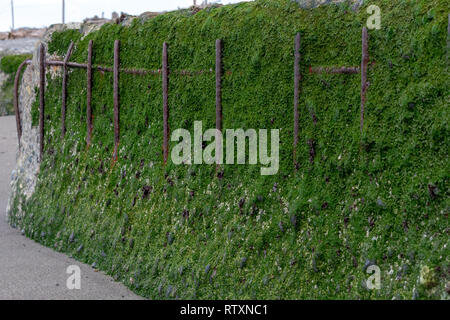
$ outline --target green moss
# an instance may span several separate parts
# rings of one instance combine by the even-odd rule
[[[281,167],[278,176],[260,177],[258,166],[225,166],[223,178],[218,178],[214,166],[162,166],[162,92],[160,76],[137,77],[121,74],[121,144],[119,161],[113,166],[113,115],[112,74],[95,72],[93,106],[94,126],[92,147],[86,149],[86,71],[73,70],[69,76],[67,125],[68,133],[64,141],[60,139],[61,78],[48,78],[47,101],[46,147],[35,195],[23,204],[26,214],[22,220],[12,217],[30,237],[88,263],[96,262],[98,266],[143,296],[154,298],[233,298],[286,299],[309,298],[355,299],[400,297],[410,299],[418,282],[422,264],[440,271],[435,292],[423,287],[417,288],[420,298],[447,297],[444,289],[448,274],[448,68],[446,61],[447,10],[442,1],[378,1],[382,12],[382,29],[370,31],[370,56],[374,64],[369,70],[370,83],[363,136],[359,133],[360,76],[309,75],[309,66],[359,65],[361,57],[361,29],[367,18],[365,7],[356,13],[343,6],[326,6],[311,10],[301,10],[293,1],[253,1],[193,13],[186,10],[164,14],[144,22],[136,21],[129,27],[106,25],[82,39],[74,32],[55,33],[49,47],[51,53],[64,54],[72,38],[77,42],[72,61],[86,62],[88,40],[94,40],[94,64],[112,66],[114,39],[121,39],[121,66],[129,68],[161,69],[161,50],[163,41],[168,41],[171,70],[198,70],[214,68],[216,38],[224,40],[224,70],[231,71],[223,79],[223,128],[281,128]],[[172,74],[169,87],[170,127],[192,129],[194,120],[203,120],[205,128],[215,127],[215,88],[214,73],[190,78]],[[302,36],[302,86],[298,156],[299,170],[292,168],[293,38],[298,31]],[[382,272],[382,290],[369,292],[361,283],[369,278],[363,265],[374,259]],[[308,141],[312,139],[315,143],[315,160],[311,163]],[[76,240],[68,241],[73,232]]]
[[[14,114],[13,103],[13,99],[14,81],[17,70],[21,63],[26,60],[31,58],[31,55],[10,55],[1,57],[0,64],[0,71],[7,75],[7,80],[3,84],[0,89],[0,110],[5,109],[7,114]]]

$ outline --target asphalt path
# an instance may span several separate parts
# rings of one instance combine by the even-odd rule
[[[6,208],[10,191],[10,182],[11,172],[14,168],[17,146],[17,139],[15,117],[0,117],[0,300],[107,300],[142,299],[130,291],[122,284],[116,282],[110,277],[86,265],[41,245],[23,236],[20,231],[10,227],[6,220]],[[78,274],[77,267],[79,268],[79,283],[75,278]],[[76,289],[78,282],[81,289]]]

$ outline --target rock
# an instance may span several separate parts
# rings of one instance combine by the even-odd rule
[[[410,261],[410,262],[414,262],[415,258],[415,251],[413,250],[409,252],[408,253],[408,257]]]
[[[240,268],[242,269],[246,266],[247,262],[247,257],[243,257],[240,262]]]
[[[366,258],[365,263],[363,267],[363,272],[366,272],[369,267],[372,266],[376,265],[376,261],[374,260],[367,259]]]
[[[169,285],[166,291],[166,298],[169,298],[173,290],[173,287],[170,285]]]
[[[384,209],[386,206],[384,202],[379,198],[378,198],[376,202],[378,207],[380,207]]]
[[[318,273],[319,271],[317,267],[316,257],[317,256],[313,255],[312,260],[312,268],[315,273]]]
[[[297,219],[296,215],[292,215],[290,219],[290,221],[294,228],[296,228],[297,224]]]
[[[174,241],[174,235],[171,233],[169,233],[167,237],[167,241],[169,245],[172,245]]]
[[[392,258],[394,254],[394,251],[391,249],[389,249],[387,253],[387,257],[390,258]]]
[[[397,273],[396,278],[396,280],[400,280],[405,276],[407,275],[408,267],[407,265],[403,264],[401,268]]]
[[[439,194],[440,191],[439,190],[437,186],[433,184],[428,184],[428,190],[430,197],[432,200],[436,199]]]
[[[74,242],[75,236],[74,232],[73,231],[69,237],[69,242],[72,243]]]
[[[97,267],[97,265],[95,261],[94,263],[92,263],[91,267],[94,269],[98,268]]]

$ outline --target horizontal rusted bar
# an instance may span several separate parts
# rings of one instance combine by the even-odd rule
[[[123,68],[119,71],[126,74],[139,75],[159,75],[163,73],[161,69],[152,70],[142,69],[127,69]],[[174,70],[169,73],[182,76],[196,76],[205,74],[214,73],[214,70],[210,69],[211,70],[200,70],[196,71],[184,70]],[[67,67],[72,68],[87,69],[89,65],[85,64],[72,62],[68,62],[66,65]],[[92,68],[99,71],[108,72],[114,72],[114,68],[99,66],[94,66],[93,64]],[[49,66],[59,66],[64,67],[64,61],[48,61],[45,63]],[[232,72],[227,72],[228,75]]]
[[[360,67],[310,67],[309,69],[309,73],[312,74],[358,74],[360,71]]]
[[[211,69],[210,70],[188,71],[190,70],[178,70],[172,71],[169,73],[182,76],[195,76],[212,73],[215,71]]]

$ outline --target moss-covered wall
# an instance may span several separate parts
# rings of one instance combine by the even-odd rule
[[[24,229],[27,236],[88,263],[93,263],[144,296],[155,298],[389,298],[448,298],[445,287],[449,279],[448,240],[448,123],[447,6],[440,0],[376,1],[382,11],[382,29],[369,31],[369,53],[375,64],[368,70],[370,83],[364,132],[359,132],[360,79],[358,75],[308,75],[308,66],[359,66],[361,58],[361,31],[368,17],[365,7],[354,13],[348,4],[331,5],[309,10],[301,10],[294,1],[260,1],[212,8],[195,13],[185,10],[165,14],[146,21],[135,20],[130,27],[107,25],[83,38],[74,31],[54,33],[49,52],[64,55],[71,40],[77,42],[72,61],[86,62],[88,41],[94,40],[94,63],[112,66],[114,39],[121,39],[121,64],[125,68],[161,69],[162,43],[168,41],[170,68],[196,70],[215,68],[215,38],[224,39],[224,69],[232,72],[223,78],[223,128],[281,128],[281,170],[276,176],[261,177],[258,166],[226,166],[218,178],[214,165],[162,166],[162,93],[160,76],[139,77],[121,74],[121,140],[119,161],[112,167],[113,137],[113,109],[112,74],[95,72],[93,102],[94,126],[92,147],[86,149],[86,71],[74,70],[69,75],[67,133],[65,140],[60,139],[61,78],[48,76],[45,153],[35,194],[27,203],[17,194],[9,220]],[[171,76],[169,91],[170,127],[192,129],[194,120],[203,120],[205,129],[215,125],[215,81],[212,73],[196,77]],[[295,173],[292,164],[294,34],[302,34],[302,89],[300,111],[299,169]],[[382,287],[380,291],[368,291],[363,284],[369,275],[364,271],[375,262],[382,270]],[[310,147],[307,142],[312,139],[315,143],[315,161],[310,164]],[[26,214],[20,219],[16,210],[20,201]],[[421,284],[419,277],[426,265],[430,270]]]

